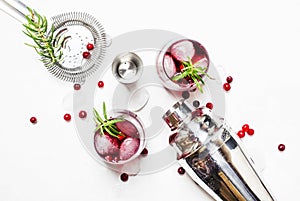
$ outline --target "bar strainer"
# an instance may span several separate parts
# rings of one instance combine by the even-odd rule
[[[54,28],[54,35],[64,34],[68,40],[66,40],[61,50],[63,55],[62,59],[58,62],[50,63],[42,56],[41,60],[49,71],[51,73],[56,77],[62,80],[77,83],[83,83],[85,79],[97,70],[101,65],[105,55],[107,44],[107,38],[103,26],[99,23],[95,17],[87,13],[81,12],[70,12],[68,13],[63,13],[50,18]],[[0,9],[21,22],[26,22],[26,13],[29,13],[28,6],[17,0],[0,0]],[[88,44],[93,44],[94,47],[88,59],[83,57],[82,54],[87,51],[86,46]]]

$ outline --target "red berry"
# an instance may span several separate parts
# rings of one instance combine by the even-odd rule
[[[104,82],[103,81],[99,81],[98,83],[98,87],[101,88],[105,87],[104,86]]]
[[[279,152],[280,151],[284,151],[285,149],[285,145],[283,144],[279,144],[278,147]]]
[[[242,127],[242,129],[245,133],[246,132],[249,130],[249,125],[248,124],[244,124]]]
[[[227,83],[231,83],[233,80],[234,79],[230,76],[229,75],[226,79]]]
[[[82,57],[86,59],[90,57],[90,52],[83,52],[82,56],[84,56]]]
[[[248,135],[253,135],[254,133],[254,129],[249,129],[247,132]]]
[[[241,130],[240,131],[239,130],[237,134],[239,138],[243,138],[245,136],[245,132]]]
[[[71,115],[67,113],[64,115],[64,120],[66,121],[70,121],[71,119]]]
[[[229,83],[225,83],[223,84],[223,88],[225,91],[229,91],[231,88],[230,84]]]
[[[36,124],[37,122],[37,118],[36,117],[32,117],[31,116],[30,121],[32,124]]]
[[[94,49],[94,45],[90,43],[89,44],[88,43],[86,47],[88,51],[89,49],[89,51]]]
[[[127,137],[124,135],[119,135],[117,136],[118,140],[120,140],[121,141]]]
[[[209,101],[206,105],[207,108],[212,109],[213,109],[213,104],[210,102]]]
[[[79,112],[79,117],[83,119],[84,118],[86,118],[87,114],[87,112],[83,110]]]
[[[179,167],[178,170],[177,170],[180,175],[183,175],[185,173],[185,169],[183,167]]]
[[[80,84],[74,84],[73,88],[74,86],[74,90],[80,90],[81,86]]]
[[[120,179],[124,182],[128,181],[129,176],[127,175],[129,174],[123,173],[120,175]]]
[[[141,153],[141,155],[145,156],[148,155],[148,150],[145,148],[144,148]]]

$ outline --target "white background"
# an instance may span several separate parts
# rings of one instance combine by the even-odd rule
[[[165,29],[197,40],[205,46],[214,64],[224,67],[224,76],[231,75],[234,79],[231,92],[227,94],[227,118],[231,126],[237,131],[245,122],[255,129],[255,136],[246,136],[243,140],[260,169],[269,186],[279,201],[296,200],[300,187],[299,183],[300,175],[298,170],[299,158],[297,149],[300,136],[298,125],[300,108],[298,104],[300,100],[299,95],[300,80],[298,76],[300,64],[299,58],[300,32],[300,4],[296,1],[262,1],[254,0],[246,2],[229,0],[225,1],[169,1],[130,1],[103,1],[87,0],[83,1],[57,0],[47,1],[29,0],[23,2],[49,17],[66,11],[83,11],[94,15],[105,27],[106,31],[112,38],[127,32],[142,29]],[[0,201],[85,201],[116,200],[200,200],[208,200],[203,193],[186,175],[180,176],[177,172],[178,164],[155,174],[132,177],[125,183],[121,182],[118,175],[103,167],[94,161],[80,144],[73,121],[66,123],[63,119],[64,113],[73,111],[66,104],[65,97],[73,93],[72,84],[63,82],[51,76],[42,65],[34,51],[22,44],[29,41],[22,33],[21,24],[0,11],[1,30],[0,35],[1,74],[0,85],[1,94],[0,105],[1,116],[0,129]],[[277,145],[283,142],[286,146],[285,152],[278,152]],[[39,122],[33,126],[29,121],[30,116],[36,116]]]

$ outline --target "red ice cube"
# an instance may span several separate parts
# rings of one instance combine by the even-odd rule
[[[98,133],[96,133],[94,137],[94,145],[96,150],[99,155],[104,156],[110,155],[111,156],[115,155],[114,156],[119,154],[119,144],[118,139],[112,136],[109,136],[109,134],[105,134],[101,135]]]
[[[137,151],[139,147],[140,143],[140,140],[136,138],[127,137],[122,143],[120,147],[120,160],[127,160],[133,156]]]
[[[138,132],[137,128],[130,122],[126,120],[125,121],[117,122],[116,125],[119,131],[120,131],[127,136],[131,137],[138,138],[139,135]]]
[[[179,61],[188,61],[188,58],[192,59],[195,53],[195,51],[193,43],[189,40],[184,40],[177,42],[171,46],[171,52],[172,56],[176,58]]]

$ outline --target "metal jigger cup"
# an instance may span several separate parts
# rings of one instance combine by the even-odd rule
[[[231,128],[225,124],[224,119],[217,117],[209,109],[205,108],[194,109],[182,100],[179,100],[170,110],[166,112],[163,118],[174,133],[170,138],[170,144],[176,151],[178,155],[178,161],[193,180],[213,198],[218,201],[274,201],[274,198],[260,176],[247,152],[239,139],[235,137],[236,133]]]

